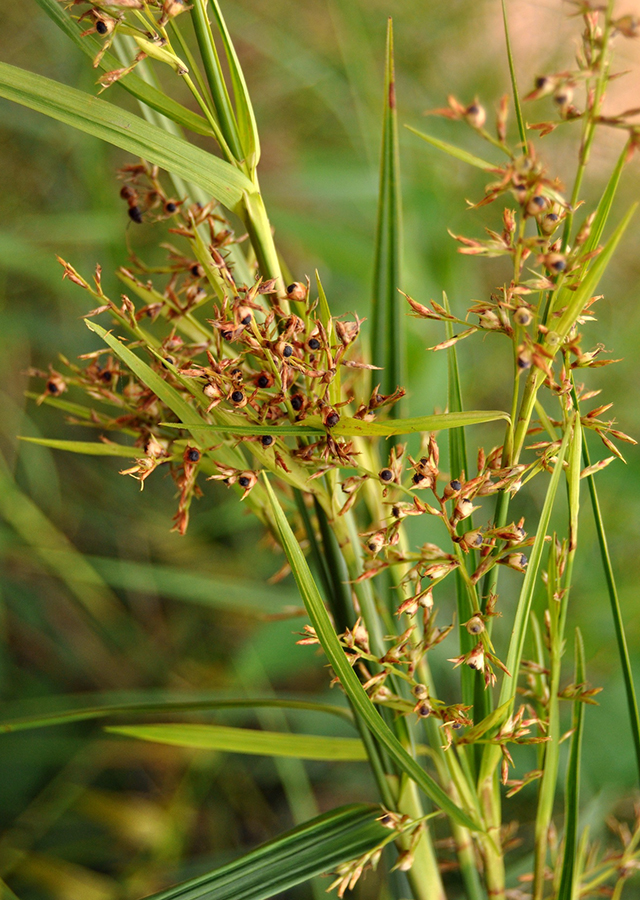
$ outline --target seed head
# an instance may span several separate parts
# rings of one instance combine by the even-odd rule
[[[470,633],[468,634],[477,635],[481,633],[485,630],[485,625],[484,621],[481,616],[475,615],[465,624],[466,630]]]
[[[306,300],[307,294],[307,289],[301,282],[294,282],[286,287],[287,299],[300,302]]]
[[[528,326],[531,322],[533,317],[531,311],[527,307],[523,306],[515,310],[513,314],[513,319],[516,324],[522,327]]]

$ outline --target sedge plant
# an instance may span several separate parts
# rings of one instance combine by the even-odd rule
[[[37,399],[98,433],[93,441],[34,439],[62,451],[123,458],[122,474],[151,489],[158,471],[169,472],[178,492],[173,529],[184,535],[194,499],[206,502],[209,480],[221,482],[251,511],[284,555],[309,617],[297,643],[320,646],[343,704],[306,704],[351,723],[352,738],[251,731],[252,752],[303,759],[364,760],[369,765],[379,796],[311,819],[237,861],[154,895],[158,899],[265,898],[329,871],[339,897],[353,888],[366,870],[386,865],[407,875],[398,890],[421,900],[521,898],[571,900],[608,893],[618,898],[639,864],[640,821],[618,829],[622,848],[598,851],[580,828],[580,760],[584,718],[598,691],[587,682],[581,632],[566,632],[580,521],[592,509],[625,679],[631,735],[640,767],[640,727],[627,647],[595,481],[596,473],[622,455],[618,445],[635,442],[616,427],[585,372],[608,362],[589,334],[600,282],[632,219],[634,204],[613,224],[610,215],[622,171],[640,142],[632,114],[603,115],[615,42],[638,34],[638,21],[614,8],[575,3],[584,28],[574,68],[533,76],[531,92],[521,101],[511,55],[505,4],[502,8],[512,88],[492,123],[483,104],[449,97],[447,107],[432,111],[471,131],[481,156],[417,129],[409,129],[434,149],[480,170],[487,176],[484,196],[474,205],[496,209],[496,223],[483,238],[453,235],[463,254],[500,260],[500,284],[467,307],[403,293],[400,173],[392,26],[387,34],[381,156],[370,340],[362,340],[360,316],[335,317],[320,273],[291,275],[277,248],[258,180],[260,141],[247,84],[218,0],[36,1],[54,23],[85,51],[99,73],[99,98],[0,63],[0,94],[129,151],[135,159],[120,169],[121,195],[133,227],[155,227],[167,257],[156,269],[134,256],[117,274],[124,291],[117,301],[103,290],[100,265],[91,276],[61,258],[64,275],[88,294],[86,324],[98,349],[33,374],[40,385]],[[247,752],[247,731],[220,725],[143,720],[135,703],[6,723],[6,731],[119,714],[132,721],[105,726],[110,733],[179,746]],[[485,337],[483,354],[498,340],[511,347],[507,410],[464,410],[457,351]],[[403,416],[406,370],[403,332],[407,314],[421,320],[433,352],[448,356],[448,398],[428,398],[421,417]],[[507,873],[510,836],[502,806],[525,788],[537,794],[529,867],[516,884]],[[597,131],[606,127],[624,132],[627,143],[596,207],[582,206],[583,184]],[[559,126],[581,131],[573,184],[566,188],[545,163],[538,139]],[[432,672],[433,648],[442,647],[459,681],[458,694]],[[491,422],[505,425],[500,446],[479,447],[477,426]],[[117,84],[137,99],[141,115],[125,111],[109,100]],[[539,516],[523,516],[519,493],[524,486],[538,499]],[[515,779],[511,770],[532,744],[536,767]],[[568,707],[571,717],[564,792],[560,754]],[[185,85],[193,103],[186,107],[159,85]],[[548,120],[527,126],[525,101],[546,110]],[[276,698],[247,697],[238,706],[287,706]],[[496,616],[509,621],[505,639],[492,639]],[[587,442],[595,437],[608,455],[593,460]],[[199,706],[158,703],[157,712],[165,714]],[[543,618],[531,614],[535,595],[544,596]],[[433,540],[414,540],[426,522]]]

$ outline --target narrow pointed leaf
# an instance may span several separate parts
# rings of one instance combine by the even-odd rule
[[[215,107],[216,117],[222,133],[231,151],[237,160],[242,160],[244,155],[240,142],[235,116],[227,88],[207,13],[207,0],[194,0],[190,12],[192,22],[211,95]]]
[[[410,126],[405,125],[406,128],[423,140],[445,153],[457,159],[470,165],[488,172],[493,172],[497,170],[497,166],[478,157],[454,145],[424,133]]]
[[[403,418],[385,422],[372,422],[346,417],[342,417],[339,423],[330,429],[331,434],[344,437],[363,436],[376,436],[387,437],[395,435],[437,431],[469,425],[480,424],[503,419],[509,421],[509,415],[505,412],[496,410],[472,411],[411,418]],[[323,428],[319,418],[310,416],[304,421],[311,424],[254,425],[242,420],[242,424],[211,424],[200,421],[199,430],[223,434],[256,435],[266,434],[287,436],[296,435],[314,436],[326,433],[327,429]],[[180,428],[177,423],[163,423],[165,427]]]
[[[245,193],[252,193],[255,187],[238,169],[180,138],[111,103],[44,77],[4,63],[0,63],[0,96],[37,111],[145,159],[200,186],[230,210],[238,209]]]
[[[212,129],[204,118],[178,103],[169,96],[146,82],[133,71],[115,83],[140,101],[178,124],[196,133],[212,137]],[[34,0],[58,27],[86,54],[93,60],[102,47],[102,41],[91,35],[80,38],[81,30],[76,20],[69,16],[57,0]],[[103,71],[112,71],[122,67],[121,61],[113,54],[108,51],[101,58],[100,67]]]
[[[259,135],[252,104],[242,69],[222,13],[218,0],[210,0],[213,16],[216,22],[224,48],[232,85],[235,104],[235,119],[243,152],[243,158],[251,170],[255,169],[259,161],[260,155],[260,146]]]
[[[591,226],[591,231],[584,247],[584,254],[590,253],[598,247],[612,207],[618,188],[623,169],[627,160],[629,149],[628,142],[624,147],[602,195],[599,200],[594,219]]]
[[[282,546],[289,562],[299,590],[312,623],[323,649],[353,706],[371,732],[386,749],[392,759],[433,801],[436,805],[448,813],[456,822],[473,830],[479,830],[479,825],[458,807],[438,784],[416,761],[401,744],[382,718],[366,693],[347,659],[332,625],[319,592],[304,556],[269,482],[265,476],[265,485],[271,504],[275,527]]]
[[[586,304],[594,294],[601,279],[639,204],[634,203],[630,208],[620,223],[590,267],[587,274],[575,292],[565,289],[559,291],[553,307],[561,309],[566,303],[566,308],[555,326],[555,332],[560,338],[559,345],[567,335]]]
[[[603,519],[600,506],[594,475],[589,475],[587,479],[603,568],[610,602],[623,677],[629,718],[637,764],[640,780],[640,716],[624,623]],[[590,467],[591,461],[587,441],[583,439],[582,452],[585,467]]]
[[[139,716],[146,713],[190,713],[221,709],[245,709],[249,710],[265,708],[297,710],[331,714],[352,722],[349,711],[345,708],[325,704],[274,696],[265,698],[241,698],[225,697],[217,698],[205,694],[200,698],[192,692],[187,699],[157,699],[153,698],[127,702],[97,702],[103,700],[101,695],[88,695],[96,701],[96,706],[79,706],[53,712],[21,717],[0,721],[0,734],[69,724],[81,721],[97,720],[117,716],[134,715]],[[71,698],[65,698],[68,702],[73,698],[73,694]],[[149,691],[151,695],[158,692]]]
[[[104,443],[96,441],[78,441],[20,436],[20,440],[54,449],[81,454],[95,456],[106,456],[132,458],[140,456],[143,452],[140,448],[113,443]]]
[[[400,183],[392,20],[388,19],[387,35],[382,142],[375,252],[372,312],[371,362],[383,369],[379,374],[382,394],[391,394],[403,381],[403,320],[399,298],[401,255],[401,196]],[[398,404],[392,406],[391,415],[397,415]]]
[[[526,151],[527,140],[525,124],[521,106],[515,71],[514,60],[511,45],[506,6],[506,0],[502,0],[502,6],[503,22],[506,46],[512,89],[514,105],[520,141]]]
[[[578,699],[573,704],[572,738],[566,777],[564,853],[560,885],[558,892],[558,900],[571,900],[576,896],[577,838],[579,807],[582,744],[584,725],[584,712],[585,704]],[[575,684],[584,684],[585,680],[584,646],[580,629],[576,627],[575,640]]]
[[[115,726],[105,727],[107,732],[153,742],[182,747],[215,750],[235,753],[327,761],[363,761],[367,758],[363,743],[358,738],[345,738],[265,731],[253,729],[206,724],[178,723]]]
[[[542,511],[540,515],[536,537],[530,555],[519,598],[506,661],[506,666],[512,677],[503,679],[499,703],[500,707],[508,701],[513,701],[515,697],[518,677],[532,601],[549,523],[563,468],[563,464],[567,451],[572,429],[567,427],[548,487]]]
[[[357,858],[389,838],[389,831],[375,820],[381,815],[380,808],[356,804],[333,810],[261,846],[231,863],[204,875],[151,896],[146,900],[261,900],[281,894],[315,876],[332,870],[341,863]]]

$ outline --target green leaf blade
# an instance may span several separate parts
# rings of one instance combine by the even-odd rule
[[[400,177],[393,44],[392,20],[388,19],[387,35],[382,141],[373,282],[371,356],[372,363],[383,368],[380,374],[382,394],[391,394],[402,384],[404,372],[404,346],[403,321],[398,293],[401,278],[402,224]],[[398,415],[398,404],[392,406],[391,415]]]
[[[0,96],[39,112],[145,159],[200,186],[230,210],[236,210],[241,204],[244,194],[254,192],[254,185],[238,169],[180,138],[108,102],[34,73],[0,62]]]
[[[239,859],[212,872],[153,895],[147,900],[265,900],[306,881],[312,877],[334,869],[339,864],[358,857],[389,838],[389,831],[376,820],[380,813],[380,808],[356,804],[337,809],[309,821],[248,853]]]
[[[454,803],[449,796],[404,748],[383,720],[363,688],[345,655],[328,616],[321,597],[305,558],[269,482],[265,476],[265,487],[270,500],[275,527],[316,633],[325,653],[350,700],[368,728],[381,744],[385,746],[391,757],[398,765],[432,800],[458,823],[474,831],[479,830],[479,825]]]

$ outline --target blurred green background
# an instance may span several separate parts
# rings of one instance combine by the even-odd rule
[[[0,695],[5,719],[70,705],[60,695],[102,691],[130,698],[179,692],[328,694],[322,657],[293,642],[305,618],[268,619],[282,604],[300,605],[291,581],[272,587],[266,581],[281,565],[234,497],[208,484],[185,538],[170,533],[174,484],[156,474],[141,494],[136,481],[118,475],[119,461],[64,455],[16,441],[17,434],[87,438],[54,411],[24,398],[30,387],[24,371],[93,349],[80,317],[89,309],[82,291],[62,279],[56,252],[87,276],[99,261],[107,293],[119,296],[112,271],[128,259],[128,247],[153,260],[162,226],[129,227],[114,175],[127,156],[22,108],[0,103],[0,502]],[[399,120],[488,154],[463,127],[422,116],[452,93],[468,104],[476,94],[490,111],[509,87],[498,0],[464,0],[427,4],[404,0],[237,0],[224,7],[248,77],[263,141],[261,181],[280,248],[298,279],[318,267],[335,310],[367,315],[371,280],[386,17],[394,16]],[[198,753],[111,738],[89,723],[0,736],[0,873],[23,898],[134,898],[235,856],[307,816],[346,801],[376,798],[365,767],[349,763],[276,766],[270,759]],[[464,200],[482,197],[483,179],[400,130],[406,253],[403,288],[423,303],[445,290],[458,314],[507,277],[502,261],[476,261],[460,256],[446,231],[481,236],[484,225],[500,229],[500,210],[492,205],[470,214]],[[636,778],[612,625],[588,508],[585,504],[571,616],[584,627],[590,682],[606,688],[587,715],[584,769],[584,813],[595,820],[636,787]],[[605,281],[596,323],[586,328],[585,347],[602,342],[622,363],[586,374],[588,386],[603,388],[602,402],[613,400],[620,428],[637,438],[640,432],[636,357],[640,339],[638,225],[636,220]],[[628,465],[616,463],[598,477],[636,675],[640,676],[640,553],[640,460],[637,449],[625,447]],[[0,8],[0,58],[92,92],[96,78],[85,57],[59,33],[31,0]],[[536,74],[570,67],[578,21],[565,18],[565,3],[511,2],[516,71],[526,91]],[[409,413],[426,414],[446,405],[445,358],[423,352],[443,337],[437,326],[408,319]],[[459,346],[466,406],[507,407],[501,363],[508,364],[508,346],[490,338]],[[618,68],[634,71],[611,91],[610,109],[638,106],[639,42],[621,42]],[[553,174],[571,174],[578,132],[564,127],[538,144]],[[602,133],[585,188],[585,200],[596,199],[621,147],[618,134]],[[528,822],[534,789],[506,803],[505,820]],[[336,726],[315,715],[289,715],[288,727],[320,734]],[[627,169],[614,217],[638,194],[638,161]],[[211,720],[283,728],[285,720],[215,713]],[[500,443],[499,431],[474,430],[469,445]],[[518,581],[504,579],[504,630]],[[544,101],[525,109],[530,122],[552,115]],[[526,869],[527,824],[513,863]],[[535,756],[523,755],[515,776],[535,767]],[[361,896],[377,896],[378,881],[369,875]],[[116,86],[106,98],[129,105],[131,99]],[[535,512],[540,502],[523,494],[519,508]],[[451,620],[454,598],[442,603],[441,623]],[[308,886],[290,896],[309,897]],[[439,677],[454,683],[444,666]]]

